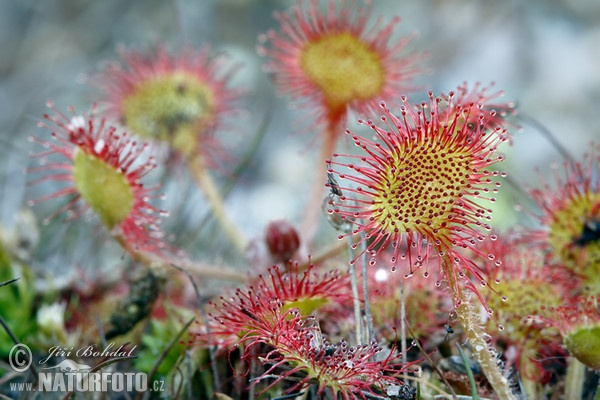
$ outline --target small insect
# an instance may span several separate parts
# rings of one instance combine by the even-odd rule
[[[309,346],[315,353],[315,361],[319,361],[325,357],[332,356],[338,347],[329,343],[324,337],[321,331],[319,323],[314,316],[309,316],[299,325],[297,329],[309,332],[310,337],[309,342]]]
[[[240,311],[243,313],[247,316],[254,320],[255,321],[260,322],[257,317],[245,308],[241,306]]]
[[[449,324],[445,324],[444,327],[444,328],[446,332],[444,339],[444,341],[447,341],[451,335],[455,333],[454,329]]]
[[[573,241],[573,244],[582,247],[586,246],[591,243],[600,240],[600,221],[596,220],[587,220],[584,224],[581,236]]]
[[[444,325],[445,333],[444,341],[447,341],[451,335],[455,333],[455,330],[453,329],[451,324],[457,320],[457,316],[455,312],[453,311],[449,313],[448,320],[447,324]]]
[[[310,341],[310,348],[320,348],[324,345],[324,341],[320,326],[318,322],[315,317],[311,315],[304,320],[302,325],[300,329],[304,330],[309,331],[311,336]]]
[[[327,172],[327,181],[326,186],[330,188],[330,191],[327,197],[325,197],[322,205],[322,209],[327,218],[330,223],[336,230],[349,233],[352,228],[352,223],[344,218],[334,210],[337,208],[338,200],[343,201],[340,197],[344,195],[339,185],[334,176],[331,172]]]
[[[339,185],[334,176],[331,172],[327,172],[327,182],[326,187],[327,185],[330,189],[330,195],[331,197],[336,196],[343,196],[343,193]]]

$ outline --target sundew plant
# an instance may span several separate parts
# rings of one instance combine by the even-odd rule
[[[474,1],[412,2],[353,0],[262,0],[91,2],[53,0],[39,4],[8,2],[0,26],[3,35],[0,90],[3,96],[0,162],[0,398],[214,399],[600,399],[600,127],[594,115],[600,105],[597,48],[599,9],[593,3],[489,4]],[[136,376],[136,385],[119,382],[121,376]]]

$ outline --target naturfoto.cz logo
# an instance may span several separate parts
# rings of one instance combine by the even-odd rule
[[[97,349],[93,346],[84,347],[76,350],[57,346],[50,348],[48,356],[40,360],[32,371],[37,371],[37,384],[24,382],[11,383],[11,391],[16,392],[117,392],[131,392],[164,391],[164,381],[153,381],[149,388],[147,374],[142,372],[118,372],[96,371],[89,365],[77,362],[67,357],[101,357],[106,360],[102,364],[107,364],[132,357],[135,347],[125,352],[122,345],[116,349],[114,343],[110,343],[107,347],[101,350]],[[15,372],[23,373],[30,369],[33,359],[31,351],[28,346],[21,343],[12,347],[9,353],[9,364]],[[61,359],[61,362],[51,363],[53,359]]]

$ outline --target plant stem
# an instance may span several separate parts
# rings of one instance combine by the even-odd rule
[[[532,360],[531,355],[535,355],[535,350],[529,347],[531,346],[527,346],[521,353],[520,358],[520,377],[523,389],[525,393],[527,399],[537,399],[537,382],[536,382],[528,377],[536,376],[537,370],[537,366]]]
[[[585,378],[586,366],[574,357],[570,357],[568,360],[568,363],[565,380],[565,398],[572,399],[582,399],[583,387]]]
[[[467,340],[471,348],[473,356],[480,366],[499,399],[503,400],[516,399],[510,389],[508,381],[503,375],[494,352],[489,347],[485,339],[485,333],[477,321],[477,315],[469,303],[463,300],[463,303],[456,311],[458,319],[462,326]]]
[[[354,311],[356,327],[356,344],[358,345],[362,344],[363,336],[362,328],[363,328],[362,324],[363,322],[359,297],[357,277],[356,276],[356,269],[353,263],[349,265],[349,270],[351,283],[351,287],[353,298]],[[353,243],[352,236],[348,236],[348,240],[349,258],[352,259],[353,257],[353,251],[352,247]]]
[[[452,261],[450,257],[446,256],[442,262],[442,267],[447,278],[449,287],[453,293],[455,304],[459,302],[460,306],[454,309],[461,325],[475,360],[477,361],[493,389],[500,400],[514,400],[515,398],[510,389],[508,381],[503,375],[494,351],[488,345],[485,339],[486,334],[478,322],[478,317],[470,303],[468,298],[462,291],[458,283],[454,281],[455,277],[452,267]]]
[[[128,252],[135,261],[149,268],[165,268],[165,264],[171,264],[181,269],[185,269],[185,272],[192,272],[203,278],[233,281],[238,282],[245,282],[245,275],[239,271],[231,267],[210,264],[192,261],[180,256],[176,258],[156,255],[133,248],[127,241],[125,237],[119,234],[112,236],[117,240],[124,250]]]
[[[364,237],[365,233],[362,232],[363,239],[361,243],[362,249],[362,255],[361,259],[362,269],[363,289],[364,307],[364,311],[367,328],[367,334],[366,343],[371,343],[371,341],[375,339],[373,321],[370,305],[368,282],[367,259],[366,245],[366,240]]]
[[[348,245],[343,241],[338,241],[324,250],[319,253],[311,256],[309,261],[303,262],[299,264],[299,271],[304,271],[312,264],[319,264],[337,255],[343,251]],[[358,242],[360,236],[353,235],[347,236],[351,242]]]
[[[474,378],[472,369],[471,369],[469,361],[460,344],[461,343],[456,343],[459,353],[465,367],[470,385],[471,391],[471,400],[479,400],[477,392],[477,387]]]
[[[203,191],[216,219],[229,238],[232,243],[243,254],[246,249],[246,241],[236,225],[232,221],[229,217],[225,209],[223,199],[219,193],[217,186],[208,171],[201,157],[196,157],[188,160],[188,167],[192,174],[198,185]]]
[[[537,128],[542,135],[560,154],[564,160],[574,161],[574,158],[564,146],[560,142],[556,136],[545,126],[541,123],[532,117],[525,114],[521,112],[519,115],[520,118],[531,124],[536,128]]]
[[[171,260],[170,263],[197,275],[203,278],[223,280],[242,283],[246,281],[246,275],[239,270],[234,268],[221,265],[217,265],[200,262],[196,262],[179,258],[175,260]]]
[[[316,166],[311,188],[309,194],[305,207],[304,219],[301,224],[301,231],[307,244],[310,245],[317,231],[319,218],[320,213],[325,190],[325,161],[331,157],[334,151],[337,140],[337,133],[332,125],[330,124],[324,135],[324,141],[319,155],[316,161]]]
[[[400,303],[401,301],[400,316],[401,320],[400,325],[400,337],[401,341],[402,361],[404,364],[408,364],[407,353],[407,347],[406,340],[407,342],[406,327],[407,329],[406,322],[406,311],[405,298],[404,285],[403,281],[400,281]]]

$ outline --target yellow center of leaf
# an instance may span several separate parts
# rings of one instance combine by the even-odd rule
[[[139,135],[156,140],[166,142],[177,151],[185,156],[191,155],[197,148],[200,134],[213,125],[215,115],[213,94],[210,88],[191,75],[180,72],[144,81],[135,88],[130,95],[123,100],[122,107],[124,125]]]
[[[492,285],[496,292],[489,293],[488,305],[493,310],[498,320],[502,322],[505,328],[503,334],[509,337],[512,341],[519,342],[546,337],[556,333],[546,329],[534,329],[529,325],[536,320],[527,317],[540,314],[540,303],[549,308],[559,306],[563,300],[556,295],[556,289],[552,284],[542,279],[528,278],[526,279],[501,279],[500,283]],[[531,265],[523,264],[528,268],[542,268],[542,265]],[[508,296],[505,302],[498,293]],[[524,264],[529,260],[523,259]],[[490,319],[490,323],[497,323]]]
[[[597,209],[600,202],[600,193],[592,193],[588,192],[572,198],[570,202],[554,213],[549,232],[549,241],[561,261],[575,272],[585,277],[585,286],[595,289],[600,289],[600,239],[597,231],[599,227],[600,215],[592,215],[591,210]]]
[[[372,210],[381,229],[391,234],[395,232],[409,232],[434,233],[444,229],[451,220],[451,215],[454,219],[453,211],[461,196],[469,184],[470,158],[466,150],[458,149],[436,148],[436,144],[423,141],[402,153],[394,153],[380,176],[381,184],[376,188]]]
[[[337,111],[345,107],[354,100],[367,100],[372,99],[380,93],[385,80],[385,73],[380,56],[363,41],[347,32],[328,35],[306,45],[300,57],[300,66],[310,80],[320,88],[324,95],[327,105],[332,109]]]
[[[326,298],[315,297],[311,298],[299,299],[295,301],[287,302],[283,305],[282,310],[284,312],[289,310],[295,308],[299,309],[301,315],[309,315],[315,312],[315,311],[329,302]]]
[[[106,227],[110,230],[127,218],[131,211],[134,203],[134,195],[132,187],[126,177],[120,170],[108,165],[98,157],[87,154],[82,151],[76,151],[74,157],[73,176],[75,187],[82,197],[96,213]]]

